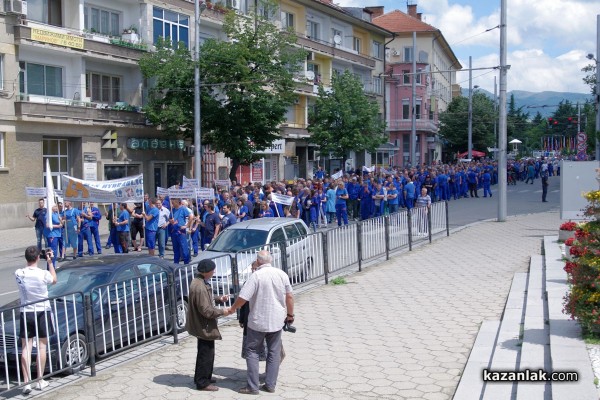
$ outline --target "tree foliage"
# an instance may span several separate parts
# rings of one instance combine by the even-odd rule
[[[349,151],[366,151],[373,152],[380,145],[386,142],[388,138],[385,132],[385,123],[379,114],[379,108],[376,102],[370,99],[365,95],[362,83],[347,69],[344,73],[333,75],[331,90],[320,85],[314,108],[309,113],[309,123],[308,130],[311,134],[311,142],[317,145],[321,153],[326,154],[330,153],[345,160]]]
[[[453,98],[446,111],[442,112],[439,117],[440,123],[440,129],[439,134],[445,143],[445,149],[451,153],[456,153],[468,151],[468,98],[461,96]],[[472,136],[473,150],[485,151],[487,147],[495,147],[496,139],[494,136],[494,124],[496,120],[493,101],[483,93],[479,92],[474,92],[472,98],[473,107],[472,116]]]
[[[226,15],[223,30],[229,40],[208,39],[200,49],[202,139],[203,143],[210,144],[212,149],[223,153],[232,160],[231,179],[235,179],[235,172],[240,164],[248,164],[261,157],[257,153],[271,145],[273,141],[279,138],[279,125],[284,122],[287,109],[295,99],[293,77],[305,55],[304,51],[294,46],[296,38],[292,35],[283,33],[265,17],[268,13],[244,16],[231,12]],[[146,110],[148,118],[168,134],[193,137],[193,73],[194,65],[189,51],[181,48],[171,49],[167,43],[157,45],[157,51],[144,57],[139,63],[145,77],[154,79],[156,83],[150,91]],[[263,4],[267,11],[271,6]]]

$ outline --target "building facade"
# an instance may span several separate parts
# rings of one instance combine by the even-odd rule
[[[410,138],[413,127],[413,113],[416,118],[415,128],[416,134],[416,164],[429,163],[442,160],[442,144],[438,137],[439,123],[438,119],[439,113],[445,110],[455,94],[456,80],[456,71],[463,68],[439,29],[423,22],[416,5],[409,5],[407,14],[397,10],[385,14],[382,7],[370,7],[374,15],[373,22],[378,25],[394,33],[394,38],[386,47],[386,120],[391,142],[401,149],[395,155],[393,162],[395,166],[404,166],[410,164]],[[413,110],[413,78],[416,84],[415,105]],[[416,36],[416,46],[413,46],[413,32]],[[413,70],[413,59],[416,63],[416,70]]]

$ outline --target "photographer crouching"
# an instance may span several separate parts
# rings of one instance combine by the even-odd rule
[[[275,392],[281,358],[282,340],[282,323],[291,332],[290,326],[294,321],[294,300],[291,286],[288,275],[280,269],[271,266],[272,256],[268,251],[264,250],[257,253],[257,269],[250,277],[241,290],[239,296],[231,307],[229,313],[233,312],[249,301],[250,309],[247,325],[247,386],[240,389],[239,394],[259,394],[259,354],[265,340],[267,344],[267,360],[265,384],[260,387],[261,390],[271,393]]]

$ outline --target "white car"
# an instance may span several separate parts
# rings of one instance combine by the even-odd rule
[[[215,293],[222,294],[229,294],[234,292],[231,264],[231,257],[236,258],[240,286],[246,281],[251,272],[251,264],[256,258],[256,253],[263,249],[270,250],[273,257],[273,266],[283,269],[282,251],[284,242],[287,268],[287,272],[292,283],[306,279],[310,276],[310,272],[313,260],[306,250],[309,240],[307,236],[309,232],[308,228],[302,219],[282,218],[260,218],[237,223],[227,228],[209,245],[207,249],[192,260],[190,264],[195,264],[204,259],[213,259],[217,267],[211,283]]]

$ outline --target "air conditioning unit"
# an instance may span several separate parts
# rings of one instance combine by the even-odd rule
[[[392,49],[392,56],[397,57],[401,56],[400,55],[399,51],[395,49]]]
[[[226,6],[229,8],[237,8],[237,0],[226,0]]]
[[[6,13],[10,14],[21,15],[26,15],[27,13],[27,1],[23,0],[6,0],[5,3],[5,9]]]

